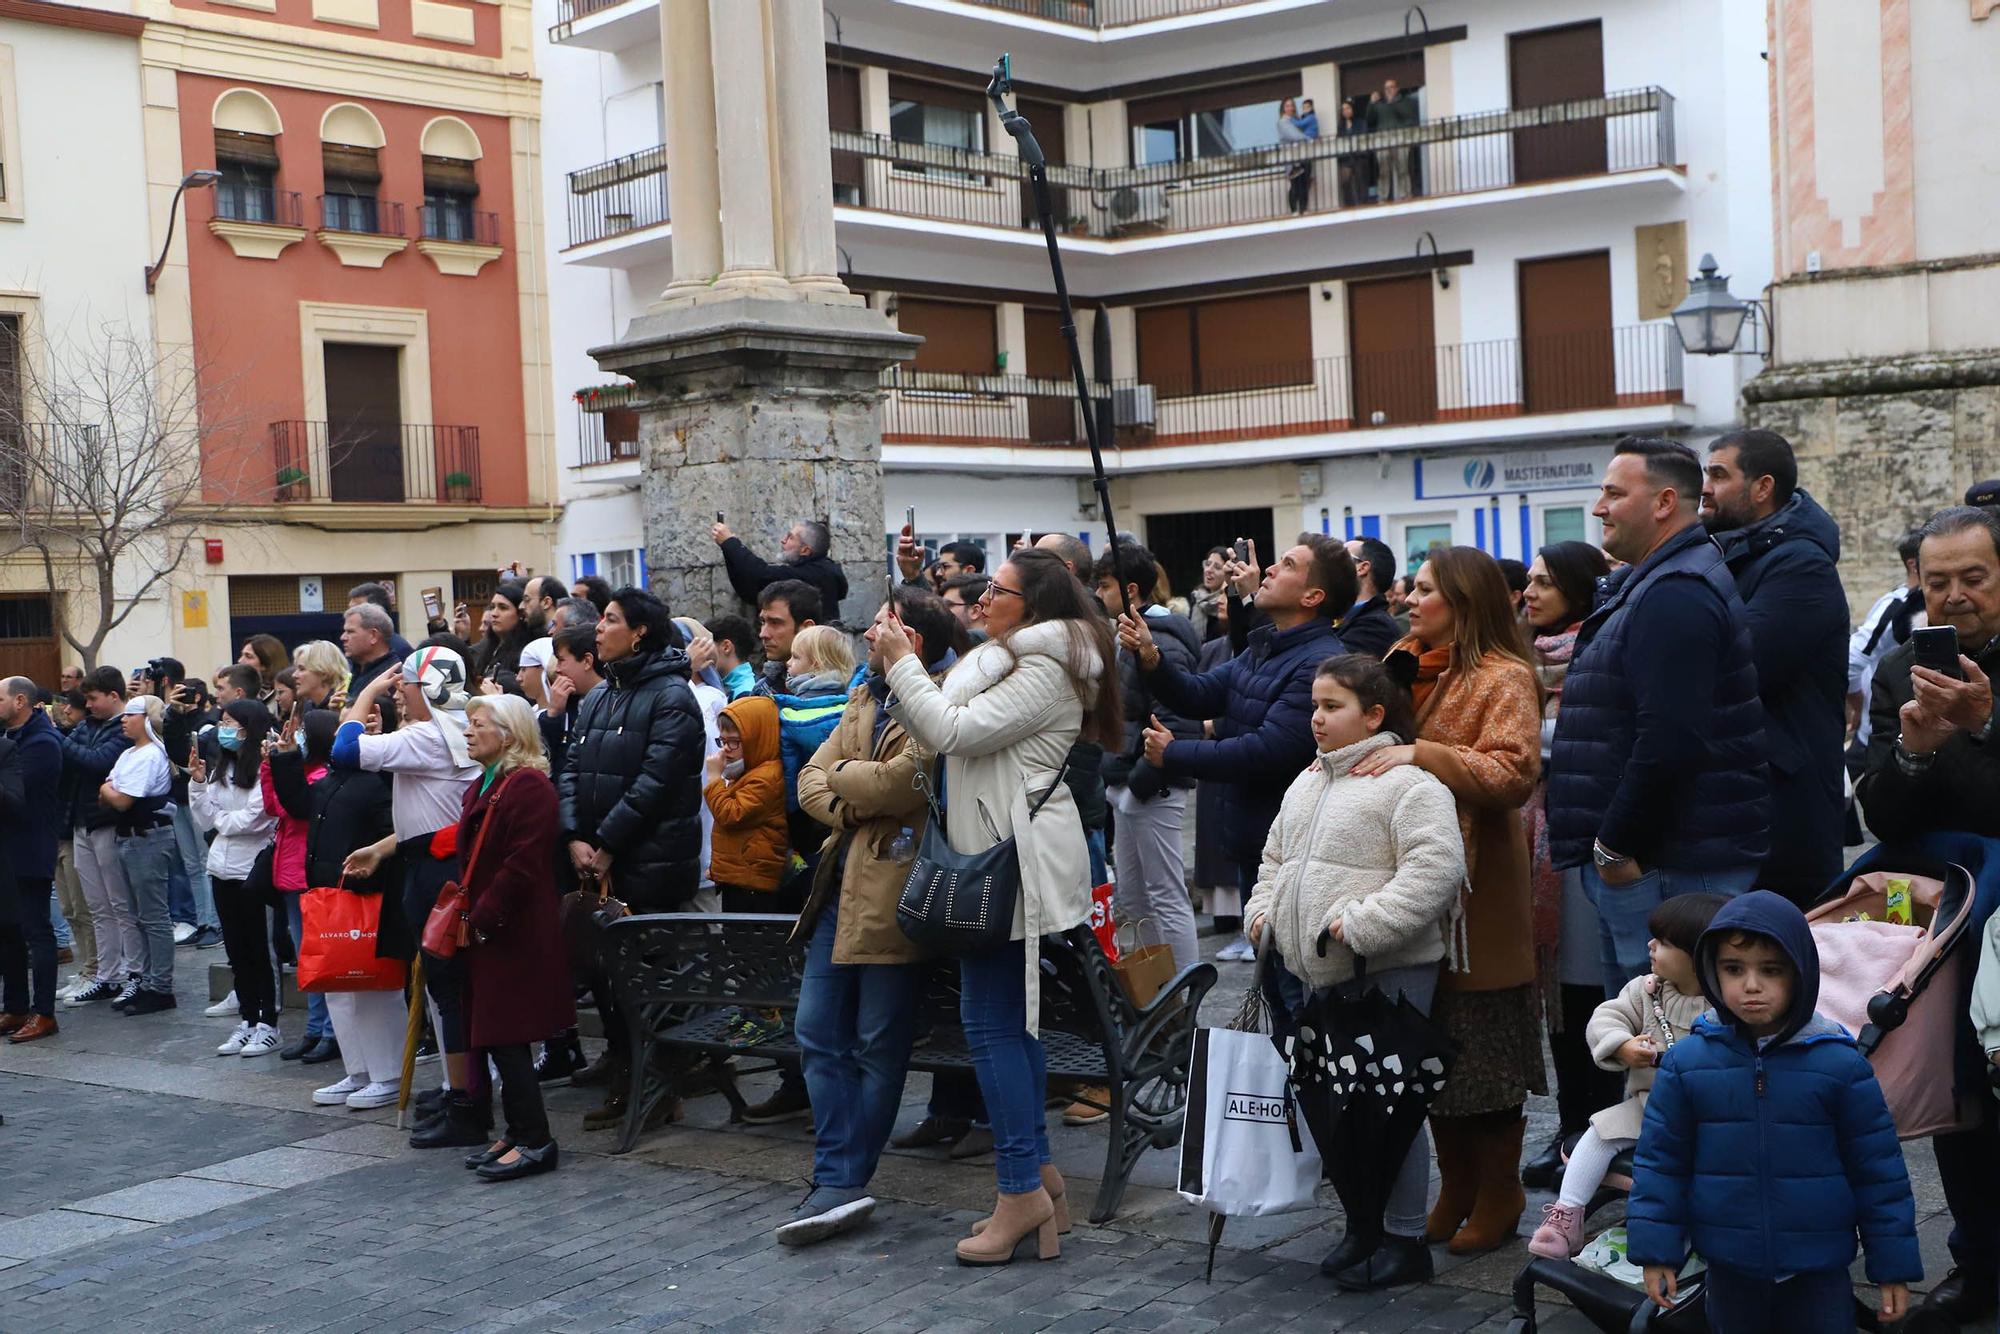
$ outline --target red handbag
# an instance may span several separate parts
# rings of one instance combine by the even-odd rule
[[[469,940],[469,895],[465,885],[469,883],[488,832],[495,821],[501,796],[514,775],[510,772],[496,787],[469,856],[464,863],[463,881],[450,880],[441,888],[423,928],[420,945],[426,953],[441,959],[451,959]]]
[[[379,991],[400,990],[405,984],[405,963],[399,959],[376,957],[382,907],[380,895],[348,892],[341,887],[309,889],[301,898],[302,940],[298,942],[297,979],[301,990],[319,992]]]

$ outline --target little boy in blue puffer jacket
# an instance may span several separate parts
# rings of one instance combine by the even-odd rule
[[[1865,1246],[1868,1277],[1881,1288],[1883,1319],[1898,1319],[1907,1307],[1908,1285],[1922,1277],[1910,1186],[1896,1131],[1872,1069],[1846,1030],[1814,1013],[1820,984],[1817,951],[1803,913],[1780,895],[1761,890],[1743,895],[1720,909],[1697,945],[1697,972],[1712,1008],[1664,1058],[1642,1124],[1627,1218],[1629,1259],[1645,1268],[1648,1291],[1662,1307],[1670,1303],[1690,1243],[1707,1263],[1706,1310],[1711,1330],[1831,1332],[1856,1328],[1850,1273],[1858,1236]]]

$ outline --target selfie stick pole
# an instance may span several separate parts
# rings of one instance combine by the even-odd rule
[[[1052,211],[1045,156],[1034,136],[1029,121],[1004,100],[1013,91],[1010,56],[1004,55],[995,66],[986,92],[1006,132],[1016,140],[1020,158],[1027,164],[1040,223],[1046,241],[1059,308],[1062,334],[1066,344],[1077,398],[1092,461],[1095,488],[1116,568],[1119,541],[1102,454],[1097,416],[1076,331],[1073,308],[1064,273]]]

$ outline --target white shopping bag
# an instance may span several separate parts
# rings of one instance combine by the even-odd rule
[[[1265,1034],[1203,1027],[1195,1032],[1185,1124],[1180,1149],[1179,1192],[1183,1198],[1221,1216],[1259,1216],[1315,1208],[1315,1191],[1322,1175],[1321,1158],[1290,1097],[1288,1067]]]

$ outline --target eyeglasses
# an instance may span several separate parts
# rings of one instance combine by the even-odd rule
[[[989,602],[997,595],[1001,594],[1024,598],[1024,594],[1018,590],[1009,588],[994,582],[989,582],[984,592],[979,599],[982,603]]]

